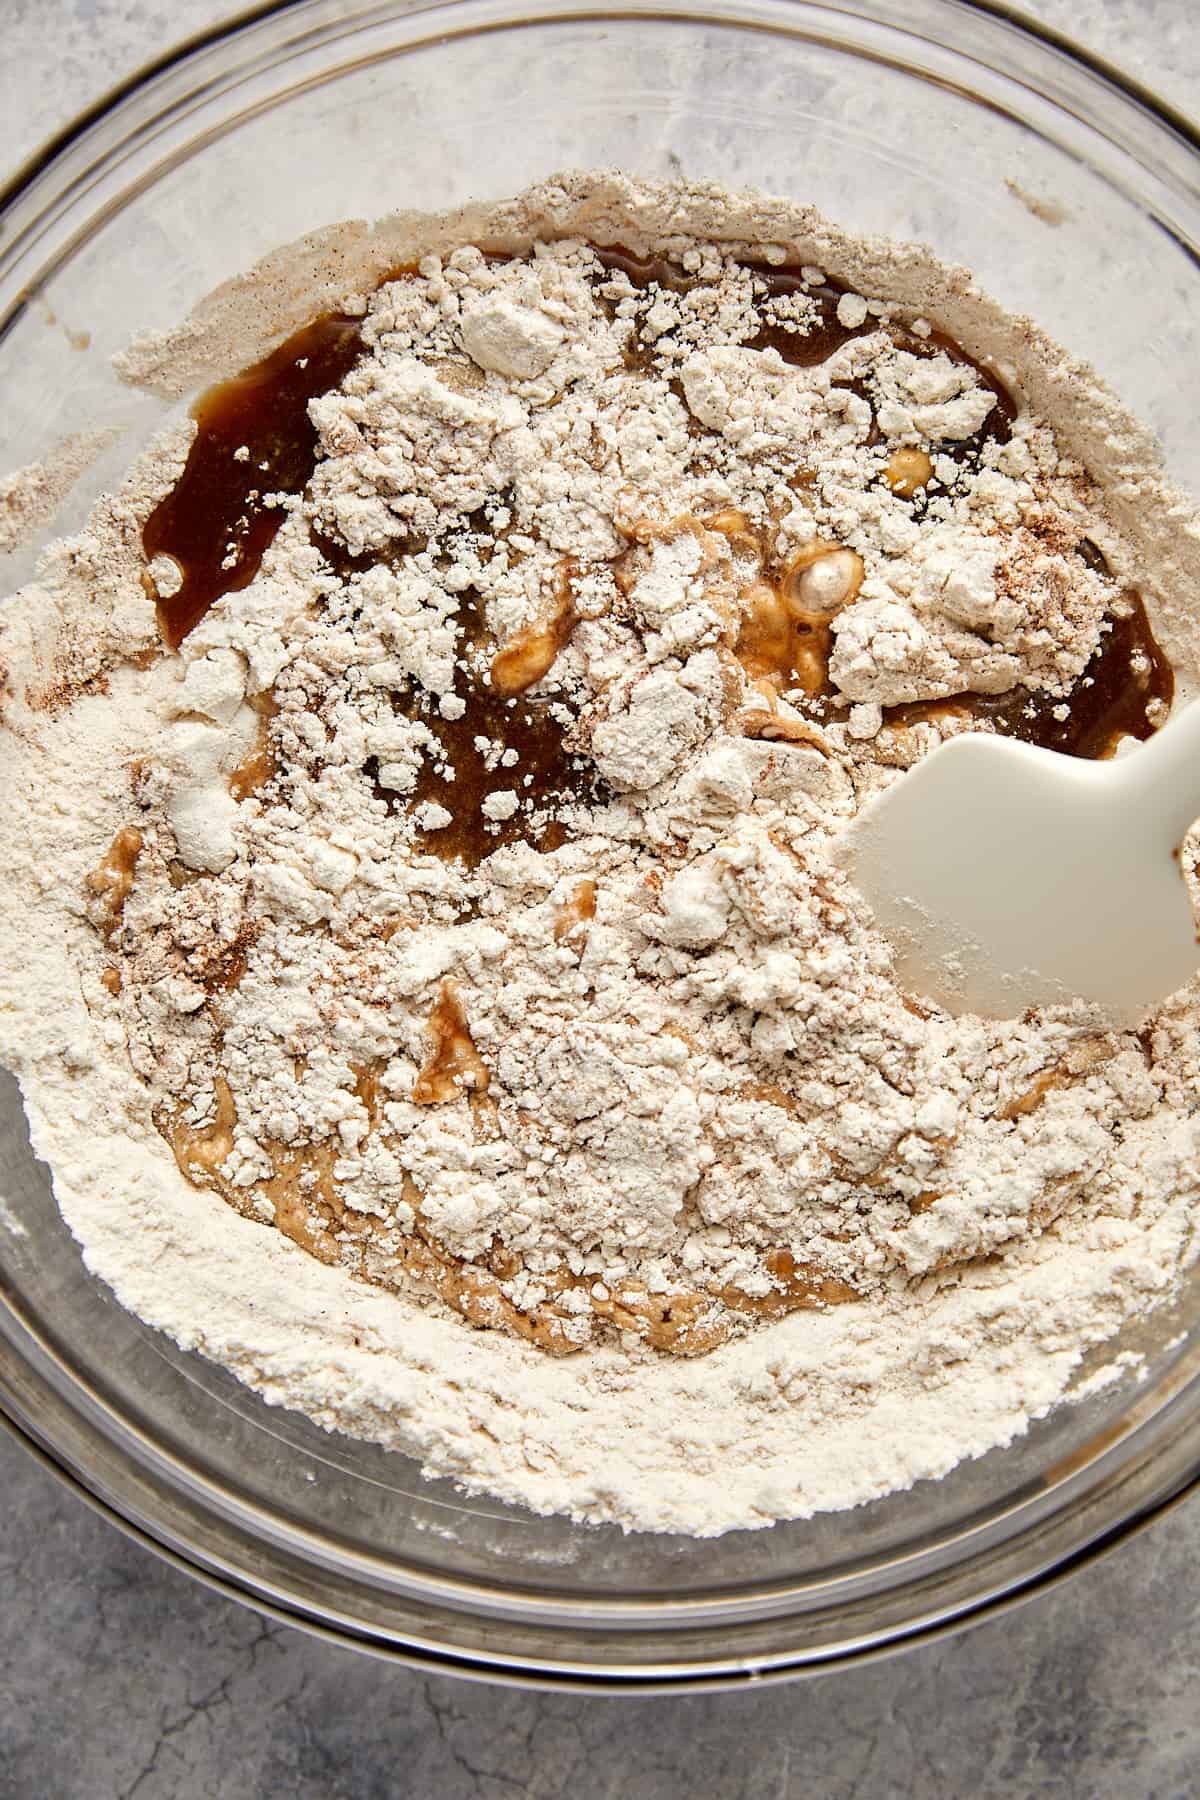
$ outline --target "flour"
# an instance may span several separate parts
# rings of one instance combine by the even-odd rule
[[[87,434],[73,434],[59,444],[47,458],[0,480],[0,554],[8,554],[26,545],[42,527],[51,523],[62,501],[82,475],[120,435],[114,429]]]
[[[356,299],[364,353],[342,383],[310,404],[320,455],[304,493],[270,496],[282,522],[252,582],[222,596],[173,655],[156,655],[147,581],[165,604],[180,588],[178,565],[140,556],[139,525],[179,474],[189,434],[154,449],[3,615],[7,748],[20,824],[0,935],[8,971],[0,1040],[28,1096],[35,1143],[92,1268],[140,1315],[325,1425],[394,1444],[436,1471],[540,1509],[700,1535],[867,1500],[1010,1439],[1062,1395],[1086,1350],[1173,1286],[1194,1252],[1200,1052],[1190,989],[1131,1035],[1080,1005],[1003,1021],[948,1016],[896,987],[889,950],[832,853],[859,804],[951,732],[992,728],[978,698],[1024,693],[1067,709],[1135,581],[1154,605],[1158,570],[1191,567],[1196,552],[1131,423],[1083,372],[1111,457],[1033,403],[1063,386],[1061,353],[909,249],[845,241],[813,216],[703,188],[641,189],[604,179],[540,190],[473,222],[486,256],[450,220],[411,225],[413,270]],[[646,283],[588,239],[670,256],[674,284]],[[1191,627],[1157,609],[1182,674]],[[821,358],[782,352],[826,331]],[[127,366],[166,381],[143,346]]]

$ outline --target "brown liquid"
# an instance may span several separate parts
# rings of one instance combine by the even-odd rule
[[[459,1097],[465,1092],[483,1096],[490,1085],[490,1071],[476,1049],[465,1013],[453,983],[447,980],[443,982],[429,1019],[431,1050],[429,1057],[414,1081],[411,1099],[415,1105],[441,1104]]]
[[[567,829],[554,815],[563,805],[596,796],[600,788],[584,762],[564,749],[564,726],[546,701],[497,692],[490,679],[496,646],[483,625],[477,600],[468,594],[460,601],[459,618],[465,640],[456,686],[467,707],[461,720],[443,720],[430,696],[416,686],[393,697],[398,709],[426,724],[442,745],[442,755],[426,753],[412,793],[404,799],[405,809],[430,801],[453,813],[453,822],[445,828],[418,834],[421,850],[447,858],[459,858],[471,869],[504,843],[531,842],[548,851],[564,843]],[[490,794],[512,790],[519,796],[520,808],[510,820],[490,821],[482,813],[482,803]],[[505,767],[494,748],[516,752],[516,763]],[[397,797],[377,785],[376,794],[395,807]],[[494,749],[481,751],[475,739],[487,739]],[[374,778],[379,767],[373,758],[365,771]]]
[[[1129,612],[1113,617],[1088,665],[1067,696],[1055,697],[1018,688],[996,696],[962,694],[944,700],[885,708],[885,723],[898,727],[956,711],[965,716],[989,720],[998,732],[1070,756],[1098,760],[1112,756],[1122,736],[1145,740],[1162,724],[1174,696],[1174,676],[1168,661],[1155,640],[1140,596],[1133,592],[1123,596]],[[1054,714],[1065,705],[1068,710],[1064,720]]]
[[[295,334],[260,363],[204,395],[193,410],[199,428],[180,479],[147,520],[143,535],[146,555],[169,555],[181,566],[182,587],[158,606],[163,637],[176,648],[221,594],[248,585],[282,522],[282,511],[262,505],[265,492],[302,492],[316,463],[316,434],[307,412],[308,400],[339,385],[362,351],[359,325],[348,317],[328,313]],[[584,762],[564,750],[562,722],[546,701],[526,698],[523,690],[549,668],[575,622],[567,585],[558,610],[541,631],[545,641],[498,647],[484,627],[477,600],[464,595],[459,612],[465,643],[458,687],[467,708],[461,721],[442,720],[433,698],[414,686],[393,697],[398,709],[430,726],[444,754],[424,762],[406,806],[433,801],[453,813],[450,827],[419,834],[420,848],[474,867],[501,845],[525,840],[553,850],[567,837],[561,810],[573,801],[597,798],[599,788]],[[941,703],[993,721],[997,729],[1080,756],[1107,755],[1121,734],[1146,737],[1154,727],[1150,702],[1170,699],[1173,684],[1169,667],[1154,642],[1139,601],[1130,619],[1119,619],[1069,700],[1070,717],[1063,723],[1052,716],[1060,702],[1020,690],[993,700],[970,695]],[[752,341],[798,364],[818,363],[855,335],[880,329],[875,318],[848,329],[835,316],[845,287],[833,280],[808,288],[798,269],[755,264],[752,271],[769,296],[804,291],[820,313],[813,330],[802,333],[771,325]],[[826,670],[830,636],[827,622],[790,618],[774,659],[749,622],[742,648],[750,675],[801,683],[821,713],[829,699]],[[689,292],[700,280],[664,258],[640,258],[617,246],[596,252],[605,270],[623,272],[636,287]],[[986,367],[973,364],[998,401],[977,439],[948,447],[960,461],[987,439],[1004,441],[1016,409],[1010,395]],[[244,797],[269,782],[275,769],[265,736],[232,780],[235,796]],[[314,533],[314,541],[340,576],[370,567],[379,553],[354,554]],[[896,341],[922,355],[941,350],[964,363],[973,360],[940,333],[916,339],[897,325],[889,328]],[[480,809],[488,795],[510,789],[521,803],[512,819],[488,822]],[[923,714],[921,708],[895,708],[889,721],[900,725]],[[524,682],[540,647],[546,667]],[[419,547],[405,542],[389,547],[390,559]],[[1140,654],[1149,665],[1145,679],[1136,677],[1133,664]],[[394,808],[399,798],[376,784],[376,794]],[[764,565],[764,581],[774,587],[779,572]],[[478,749],[476,738],[489,739],[499,752]],[[517,753],[511,768],[499,760],[505,749]],[[364,772],[377,778],[378,765],[371,761]]]
[[[791,614],[774,586],[761,581],[745,596],[746,609],[733,651],[752,684],[777,691],[798,687],[811,697],[819,696],[827,687],[832,635],[829,620],[798,619]]]
[[[837,305],[847,288],[834,282],[811,286],[805,283],[800,268],[751,262],[744,265],[762,282],[768,297],[784,297],[799,292],[814,303],[819,316],[806,333],[768,324],[749,342],[751,348],[773,348],[794,366],[813,366],[824,361],[851,338],[880,328],[873,317],[858,328],[846,328],[837,319]],[[639,257],[621,246],[597,248],[595,253],[606,271],[623,273],[635,288],[645,291],[655,286],[684,295],[705,284],[705,279],[662,257]]]
[[[1123,735],[1145,741],[1163,721],[1175,695],[1173,670],[1154,638],[1142,600],[1138,594],[1128,594],[1129,614],[1115,617],[1080,679],[1066,698],[1067,720],[1056,720],[1053,712],[1065,702],[1045,695],[1002,696],[995,700],[977,698],[977,712],[992,721],[1000,731],[1072,756],[1095,759],[1110,757]]]
[[[910,447],[903,447],[893,452],[883,471],[885,480],[892,492],[903,498],[914,498],[927,484],[933,473],[931,459],[924,451]]]
[[[817,317],[808,330],[802,332],[783,325],[767,325],[749,342],[752,348],[775,350],[785,362],[797,367],[812,367],[824,362],[847,342],[880,329],[880,321],[871,315],[858,327],[846,327],[837,318],[837,306],[848,289],[841,283],[829,281],[811,286],[805,283],[799,268],[753,263],[748,265],[773,299],[799,293],[807,297],[816,308]]]
[[[242,1215],[261,1222],[263,1201],[270,1207],[273,1226],[315,1258],[347,1267],[369,1282],[404,1289],[409,1278],[425,1285],[478,1329],[507,1329],[553,1355],[571,1355],[579,1346],[563,1299],[584,1287],[594,1319],[634,1333],[658,1351],[678,1355],[701,1355],[728,1338],[737,1315],[774,1319],[794,1310],[855,1301],[854,1289],[814,1267],[798,1264],[786,1249],[768,1253],[766,1260],[775,1285],[766,1297],[751,1297],[731,1286],[716,1294],[694,1291],[654,1294],[635,1279],[602,1291],[588,1275],[576,1275],[565,1266],[538,1273],[546,1298],[532,1305],[517,1306],[499,1285],[521,1271],[522,1259],[496,1239],[481,1264],[465,1262],[444,1249],[422,1219],[420,1190],[406,1178],[402,1195],[417,1216],[414,1233],[398,1236],[389,1226],[385,1253],[377,1246],[378,1221],[347,1207],[333,1174],[337,1150],[330,1140],[299,1146],[265,1143],[273,1173],[249,1188],[234,1185],[221,1171],[233,1147],[238,1112],[227,1080],[219,1074],[214,1081],[215,1109],[212,1124],[198,1128],[160,1111],[155,1122],[174,1153],[181,1172],[191,1184],[213,1190]],[[373,1071],[362,1070],[354,1088],[371,1113],[378,1103]],[[461,1088],[429,1099],[452,1098]]]
[[[357,320],[328,313],[293,335],[261,362],[203,394],[192,411],[199,426],[180,479],[149,516],[142,532],[147,559],[167,554],[179,564],[183,579],[178,593],[158,603],[160,629],[167,644],[176,649],[222,594],[246,587],[253,579],[285,516],[281,510],[263,506],[260,495],[277,492],[301,493],[311,476],[316,461],[316,431],[306,412],[309,400],[339,385],[363,349]],[[238,461],[234,454],[245,445],[249,457]]]
[[[282,521],[282,511],[262,505],[263,493],[301,493],[316,463],[316,432],[307,414],[308,401],[340,384],[363,350],[358,322],[344,315],[326,314],[293,335],[262,361],[203,395],[192,411],[199,427],[182,476],[147,519],[142,539],[147,559],[167,554],[181,567],[180,591],[158,603],[161,634],[176,649],[220,595],[249,585]],[[837,321],[837,304],[847,289],[833,281],[809,288],[796,268],[749,264],[770,297],[803,291],[818,309],[819,318],[807,333],[768,325],[750,342],[753,348],[772,348],[794,365],[809,366],[823,361],[851,338],[880,328],[874,317],[851,329]],[[997,406],[977,438],[949,448],[959,460],[986,439],[1005,442],[1016,409],[1011,397],[992,372],[939,332],[921,340],[893,327],[895,339],[921,355],[940,350],[971,365],[997,396]],[[617,246],[596,251],[606,270],[623,272],[637,288],[656,286],[687,293],[701,282],[665,258],[639,258]],[[351,556],[332,541],[315,539],[338,574],[371,566],[373,555]]]
[[[590,878],[579,882],[569,898],[559,906],[554,924],[553,933],[556,942],[561,942],[575,933],[580,926],[589,922],[594,918],[596,910],[596,882]]]
[[[606,271],[623,273],[634,287],[643,290],[656,286],[680,293],[687,293],[700,284],[701,279],[667,259],[654,256],[641,257],[619,246],[595,247],[595,255]]]
[[[799,266],[748,262],[744,265],[762,285],[768,299],[800,294],[812,303],[817,316],[805,330],[782,324],[766,324],[748,342],[749,348],[774,350],[789,365],[809,368],[823,363],[851,339],[886,329],[897,346],[922,357],[942,352],[956,362],[972,366],[979,380],[993,392],[996,403],[981,429],[969,439],[947,443],[941,449],[961,463],[988,442],[1007,443],[1017,411],[1015,400],[992,370],[969,355],[954,340],[937,331],[920,338],[895,322],[885,327],[872,314],[859,326],[847,327],[837,317],[838,304],[849,289],[834,278],[809,286]],[[634,287],[643,290],[656,286],[685,294],[702,284],[702,280],[664,258],[635,256],[621,246],[596,249],[596,255],[606,270],[624,273]],[[857,381],[845,384],[870,402],[869,384]]]
[[[399,566],[405,555],[416,555],[425,548],[427,540],[416,537],[401,536],[390,540],[386,548],[352,552],[340,541],[310,526],[310,540],[334,575],[345,581],[355,574],[365,573],[375,566]]]
[[[775,1283],[774,1289],[765,1296],[750,1298],[734,1287],[725,1288],[721,1293],[725,1304],[733,1310],[769,1319],[782,1317],[795,1310],[851,1302],[859,1298],[854,1289],[836,1277],[824,1273],[814,1266],[798,1264],[790,1250],[780,1249],[765,1253],[764,1261]]]
[[[828,666],[832,648],[832,621],[857,595],[864,575],[861,557],[831,541],[815,540],[781,565],[771,549],[769,532],[755,529],[744,515],[731,511],[703,522],[707,528],[725,534],[743,558],[756,560],[758,577],[742,592],[742,615],[733,651],[750,682],[767,697],[797,687],[812,699],[829,694]],[[838,571],[829,585],[819,582],[819,573],[824,568]],[[835,556],[836,565],[825,560]]]
[[[555,608],[548,618],[528,627],[493,657],[490,673],[491,686],[502,696],[510,697],[521,694],[544,678],[569,640],[578,621],[573,584],[575,565],[567,558],[559,569]]]
[[[235,801],[241,801],[258,793],[273,780],[278,771],[277,759],[269,743],[267,724],[265,720],[260,723],[259,743],[229,775],[229,790]]]
[[[860,327],[848,328],[838,322],[836,308],[845,289],[830,282],[819,288],[803,289],[817,302],[821,315],[812,330],[802,333],[780,326],[767,327],[751,340],[751,347],[775,349],[786,363],[804,368],[822,363],[853,338],[886,328],[896,346],[917,356],[946,355],[951,361],[971,367],[980,383],[992,392],[995,403],[980,429],[966,439],[947,441],[939,445],[940,452],[963,464],[989,442],[1008,443],[1017,409],[1013,396],[989,367],[968,354],[957,342],[939,331],[920,338],[895,321],[885,328],[877,318],[869,317]],[[773,292],[786,293],[802,286],[794,271],[756,269]],[[874,406],[869,379],[841,383]]]
[[[1011,426],[1017,415],[1018,408],[1014,396],[988,365],[971,356],[951,338],[935,330],[924,340],[905,341],[904,347],[918,353],[932,354],[941,351],[953,361],[969,365],[975,372],[979,381],[993,392],[996,403],[980,430],[971,438],[942,445],[942,451],[958,460],[970,449],[986,441],[1004,444],[1011,439]]]
[[[143,847],[142,833],[131,826],[118,831],[103,859],[86,878],[87,889],[101,898],[107,916],[102,927],[105,937],[112,938],[121,922],[126,901],[134,883],[137,861]]]

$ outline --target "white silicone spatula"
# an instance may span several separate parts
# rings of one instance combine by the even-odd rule
[[[941,746],[862,810],[844,841],[841,859],[897,951],[901,985],[952,1010],[1006,1018],[1033,1006],[1077,997],[1098,1004],[1119,1024],[1131,1025],[1200,969],[1197,925],[1180,867],[1180,840],[1200,814],[1200,700],[1138,748],[1107,762],[1088,762],[993,735],[966,733]]]

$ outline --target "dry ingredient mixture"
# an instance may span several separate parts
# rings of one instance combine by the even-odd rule
[[[718,191],[636,189],[614,180],[607,225],[504,245],[499,233],[413,258],[208,396],[10,605],[3,653],[24,852],[11,884],[4,1054],[20,1071],[66,1214],[98,1271],[141,1313],[322,1422],[398,1445],[439,1471],[548,1511],[705,1533],[867,1499],[1006,1440],[1059,1397],[1086,1350],[1173,1283],[1193,1252],[1200,1044],[1190,989],[1130,1034],[1080,1004],[1001,1021],[949,1016],[895,985],[889,950],[831,853],[858,806],[952,732],[1003,731],[1085,757],[1126,752],[1166,719],[1175,677],[1147,617],[1144,554],[1098,481],[1024,393],[1019,371],[889,293],[889,251],[876,245],[877,279],[852,285],[801,231],[728,239]],[[65,954],[79,998],[69,1023],[54,992]],[[683,195],[712,233],[669,229]],[[30,954],[30,900],[55,923]]]

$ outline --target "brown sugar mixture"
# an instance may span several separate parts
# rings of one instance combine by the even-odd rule
[[[920,246],[852,237],[805,206],[701,183],[652,184],[604,170],[555,176],[509,201],[318,231],[209,295],[188,321],[118,357],[121,378],[173,399],[246,364],[178,416],[0,611],[0,732],[12,826],[0,907],[0,1060],[20,1078],[32,1140],[95,1280],[146,1323],[313,1423],[414,1457],[423,1471],[526,1508],[635,1529],[708,1535],[870,1502],[1008,1445],[1066,1398],[1094,1393],[1157,1352],[1200,1242],[1200,982],[1123,1028],[1082,1000],[1002,1018],[950,1013],[908,985],[843,863],[858,811],[956,733],[1009,733],[1076,757],[1132,756],[1200,680],[1200,522],[1143,428],[1089,368]],[[1198,832],[1177,859],[1195,893]]]
[[[1143,1053],[1087,1018],[957,1021],[896,990],[886,950],[828,848],[861,799],[958,730],[1001,731],[1075,756],[1106,757],[1166,718],[1174,682],[1137,590],[1111,572],[1112,533],[1090,478],[995,372],[928,321],[852,291],[826,271],[701,243],[668,258],[568,241],[501,258],[471,247],[398,270],[355,315],[327,314],[198,403],[187,466],[143,524],[163,641],[180,659],[174,748],[133,773],[129,819],[89,881],[91,916],[106,945],[105,985],[183,1175],[365,1282],[437,1297],[475,1326],[500,1327],[560,1355],[607,1337],[689,1355],[798,1309],[847,1304],[1002,1253],[1102,1188]]]

